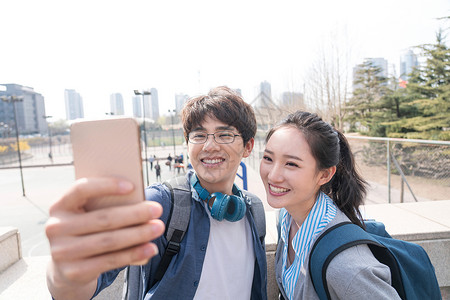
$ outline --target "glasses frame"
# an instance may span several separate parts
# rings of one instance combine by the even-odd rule
[[[230,144],[234,142],[237,135],[238,136],[242,136],[239,134],[235,134],[234,132],[226,130],[221,130],[213,133],[209,133],[202,131],[192,131],[187,135],[188,141],[192,144],[205,144],[207,141],[210,135],[212,135],[214,140],[217,144]],[[231,133],[233,137],[233,140],[229,142],[225,143],[216,140],[216,134],[220,133],[222,132]],[[202,142],[193,142],[190,137],[191,134],[196,132],[200,132],[205,134],[206,136],[205,140]]]

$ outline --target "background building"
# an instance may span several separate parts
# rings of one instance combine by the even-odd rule
[[[176,113],[179,114],[184,106],[184,105],[189,98],[190,97],[186,94],[179,93],[181,94],[175,94],[175,105]]]
[[[79,93],[78,93],[73,89],[66,89],[64,93],[65,103],[66,115],[66,119],[69,120],[73,120],[79,118],[84,118],[84,113],[83,102],[82,98]]]
[[[147,119],[152,119],[151,106],[151,100],[149,95],[142,95],[138,96],[141,97],[141,101],[143,101],[143,106],[142,104],[143,109],[143,113],[142,117],[146,116],[144,117]]]
[[[146,118],[147,116],[152,119],[156,122],[159,119],[160,115],[159,110],[159,105],[158,92],[156,88],[151,88],[150,93],[151,91],[150,99],[151,97],[151,102],[150,104],[151,108],[151,112],[148,116],[146,113]]]
[[[133,117],[137,118],[141,118],[142,116],[142,105],[141,100],[142,102],[142,96],[133,96],[132,99],[132,103]]]
[[[259,93],[265,94],[265,96],[271,99],[272,99],[271,88],[271,84],[269,82],[265,81],[264,81],[260,83]]]
[[[119,93],[115,93],[110,95],[110,112],[108,113],[111,113],[115,115],[124,115],[124,107],[123,98],[121,94]]]
[[[409,77],[409,75],[413,70],[414,68],[418,66],[418,61],[417,57],[412,50],[407,51],[401,55],[400,60],[400,78],[403,80],[408,81]]]
[[[374,66],[378,67],[381,69],[380,76],[387,77],[389,76],[388,67],[388,62],[386,59],[382,58],[367,58],[366,60],[371,62]]]
[[[265,81],[261,82],[258,89],[256,98],[251,102],[253,107],[262,107],[266,108],[273,104],[271,93],[271,85],[268,81]]]
[[[368,62],[372,64],[375,68],[376,67],[380,68],[380,73],[377,75],[388,78],[389,74],[388,69],[388,62],[386,59],[382,58],[366,58],[365,57],[364,62]],[[355,84],[355,79],[357,78],[357,74],[361,69],[361,65],[358,65],[353,68],[353,71],[352,88],[354,92],[357,89],[362,88],[362,84]],[[388,80],[384,84],[388,85]]]
[[[0,91],[0,97],[4,96],[8,97],[13,96],[23,97],[23,100],[18,102],[8,102],[0,101],[0,123],[2,123],[2,131],[6,131],[7,136],[8,135],[13,133],[15,127],[14,112],[13,110],[15,105],[17,120],[17,126],[20,134],[46,134],[48,131],[48,127],[45,115],[46,117],[44,98],[41,94],[35,92],[33,88],[24,86],[17,84],[0,84],[4,87]]]

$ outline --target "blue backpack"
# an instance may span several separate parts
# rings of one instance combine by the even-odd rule
[[[350,247],[360,244],[367,244],[376,259],[390,268],[391,273],[392,285],[402,299],[412,300],[435,299],[442,299],[434,268],[427,254],[423,248],[416,244],[392,238],[386,231],[383,223],[372,221],[365,221],[366,230],[358,226],[349,222],[340,223],[328,229],[317,239],[312,248],[309,260],[309,269],[315,290],[321,300],[330,299],[326,278],[326,271],[329,264],[334,257],[342,251]]]

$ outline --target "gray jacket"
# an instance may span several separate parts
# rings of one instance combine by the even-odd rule
[[[360,300],[361,299],[367,300],[372,299],[401,299],[391,284],[390,268],[379,262],[373,255],[367,245],[358,245],[349,248],[337,255],[329,264],[326,274],[329,292],[332,299]],[[310,277],[308,261],[309,261],[309,252],[301,269],[301,273],[296,284],[295,290],[294,299],[312,299],[317,300],[319,299],[315,291]],[[275,261],[276,269],[276,279],[281,293],[286,300],[287,298],[282,285],[282,250],[284,246],[284,242],[280,239],[277,249]],[[331,226],[349,220],[345,214],[338,209],[336,215],[330,223],[323,229],[322,233]]]

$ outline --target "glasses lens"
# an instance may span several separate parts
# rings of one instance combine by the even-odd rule
[[[227,144],[228,143],[232,143],[234,140],[235,136],[233,132],[229,131],[222,131],[214,133],[214,137],[217,143]]]
[[[190,132],[188,138],[191,143],[204,143],[207,139],[207,133],[203,132]]]

